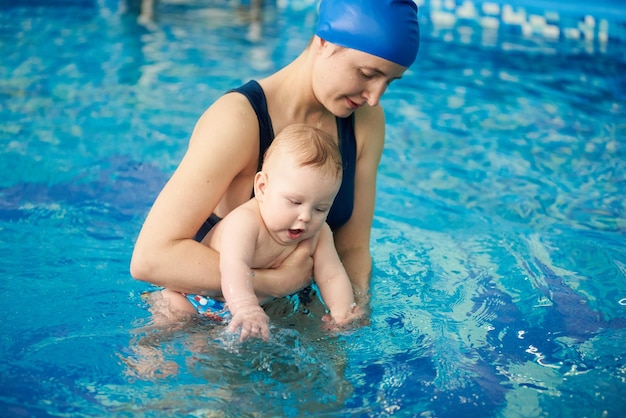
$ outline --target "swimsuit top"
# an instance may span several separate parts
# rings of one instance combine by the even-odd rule
[[[356,140],[354,132],[354,114],[346,118],[336,118],[340,150],[343,163],[343,178],[340,188],[327,218],[327,222],[332,230],[339,228],[351,218],[354,202],[354,188],[356,157]],[[240,87],[232,90],[240,93],[247,97],[257,116],[259,122],[260,138],[260,147],[258,169],[261,169],[263,156],[275,136],[269,114],[265,95],[261,87],[256,81],[252,80]]]
[[[327,218],[327,222],[333,231],[345,224],[352,215],[354,203],[354,188],[356,161],[356,140],[354,132],[354,113],[346,118],[336,118],[340,151],[342,156],[343,168],[343,176],[341,185]],[[274,138],[274,133],[267,105],[266,97],[259,83],[252,80],[242,86],[231,90],[229,92],[237,92],[244,95],[249,101],[257,116],[260,134],[260,144],[258,170],[261,169],[264,154]],[[196,236],[196,240],[201,240],[215,223],[221,219],[213,214],[202,227]]]

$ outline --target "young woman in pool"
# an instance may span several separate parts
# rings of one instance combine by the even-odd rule
[[[379,101],[389,84],[402,76],[415,59],[419,45],[419,30],[416,4],[411,0],[322,0],[317,30],[307,48],[290,64],[266,78],[248,83],[222,96],[204,112],[194,128],[186,154],[151,208],[136,242],[131,263],[131,273],[134,278],[183,293],[215,294],[220,292],[219,254],[200,242],[210,227],[235,208],[250,199],[255,173],[260,169],[262,156],[277,132],[294,123],[302,123],[324,130],[336,140],[341,150],[344,167],[343,182],[326,221],[333,230],[335,245],[353,286],[357,303],[367,304],[372,263],[370,252],[370,232],[374,212],[376,176],[384,142],[385,120]],[[268,297],[280,297],[295,293],[311,283],[312,261],[308,248],[298,248],[276,268],[255,270],[254,285],[268,293]]]

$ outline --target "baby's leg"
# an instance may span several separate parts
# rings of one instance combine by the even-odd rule
[[[153,321],[155,325],[165,325],[189,319],[192,315],[197,314],[196,310],[186,298],[183,294],[167,289],[150,293],[148,300],[150,307],[149,309],[153,316]]]
[[[163,299],[167,301],[169,305],[170,309],[183,312],[189,314],[196,314],[197,310],[193,306],[182,293],[174,291],[167,289],[163,289],[161,292]]]

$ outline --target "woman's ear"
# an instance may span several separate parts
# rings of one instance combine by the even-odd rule
[[[266,172],[260,171],[256,173],[254,180],[254,190],[255,198],[260,199],[258,200],[263,200],[266,187],[267,187],[268,178]]]
[[[329,45],[328,42],[316,35],[314,35],[311,41],[311,47],[319,54],[325,50]]]

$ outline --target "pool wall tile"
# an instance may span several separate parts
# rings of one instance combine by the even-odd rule
[[[626,2],[622,0],[597,0],[593,2],[516,0],[501,1],[497,0],[485,1],[481,0],[414,0],[420,7],[421,19],[428,19],[433,26],[440,28],[469,27],[475,30],[500,30],[509,33],[517,33],[527,36],[535,36],[553,40],[574,40],[605,43],[611,40],[626,41]]]

